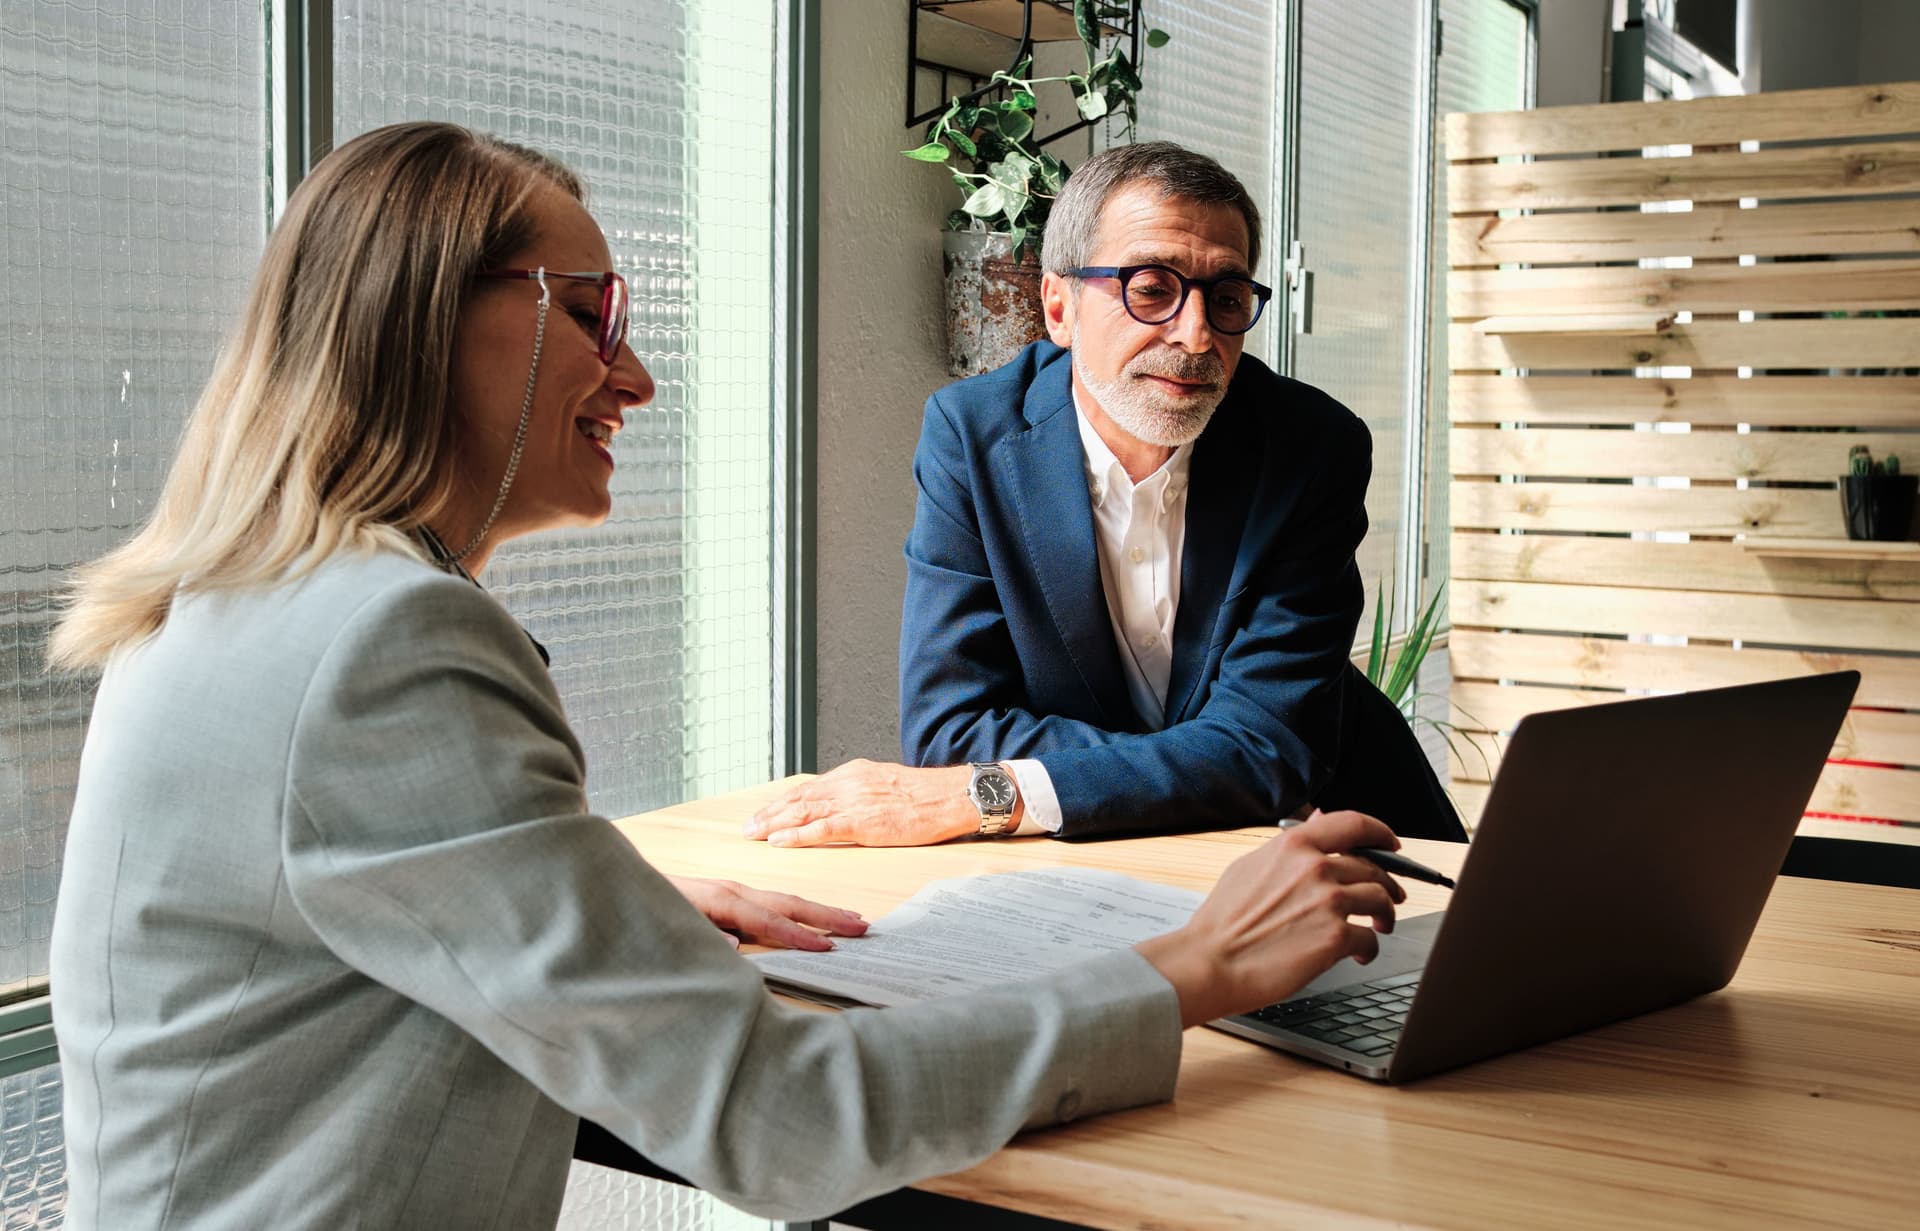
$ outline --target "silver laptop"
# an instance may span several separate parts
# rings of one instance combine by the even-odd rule
[[[1511,735],[1448,910],[1402,920],[1369,966],[1345,960],[1287,1001],[1212,1024],[1216,1028],[1378,1080],[1403,1082],[1689,1000],[1727,985],[1738,965],[1859,682],[1858,672],[1849,671],[1532,715]]]

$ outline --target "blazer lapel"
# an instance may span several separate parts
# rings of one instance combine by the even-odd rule
[[[1063,355],[1034,379],[1022,409],[1031,426],[994,446],[997,477],[1018,518],[1033,572],[1060,636],[1109,729],[1137,731],[1142,723],[1132,704],[1114,640],[1097,554],[1083,452],[1071,399],[1070,364]]]
[[[1187,712],[1206,664],[1214,633],[1234,575],[1261,462],[1255,438],[1240,428],[1234,406],[1224,404],[1195,445],[1189,477],[1181,583],[1173,637],[1173,655],[1165,709],[1167,726],[1191,717]]]

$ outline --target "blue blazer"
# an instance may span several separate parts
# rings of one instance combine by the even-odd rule
[[[1066,350],[1040,341],[1000,370],[947,387],[928,400],[915,459],[917,514],[905,551],[908,570],[899,656],[903,759],[920,766],[1037,756],[1059,793],[1065,837],[1134,831],[1236,826],[1278,819],[1312,799],[1331,773],[1338,753],[1344,675],[1363,603],[1355,552],[1367,528],[1363,502],[1371,467],[1371,436],[1358,418],[1331,397],[1245,357],[1192,456],[1181,583],[1164,729],[1150,729],[1131,703],[1105,600]]]

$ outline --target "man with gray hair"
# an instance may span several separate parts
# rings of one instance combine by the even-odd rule
[[[903,766],[856,761],[788,791],[749,822],[748,835],[779,844],[919,844],[974,834],[1052,833],[1063,837],[1252,824],[1291,816],[1320,797],[1338,756],[1348,663],[1363,599],[1354,553],[1365,533],[1371,440],[1361,420],[1323,392],[1276,374],[1241,350],[1272,292],[1254,279],[1261,245],[1259,212],[1241,183],[1214,160],[1169,143],[1144,143],[1098,153],[1071,176],[1054,206],[1044,242],[1043,309],[1050,342],[1035,343],[1000,370],[944,388],[927,402],[914,468],[918,490],[899,652]]]

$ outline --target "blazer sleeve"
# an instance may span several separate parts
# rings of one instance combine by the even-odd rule
[[[814,1218],[929,1175],[960,1170],[990,1155],[1022,1127],[1171,1097],[1181,1042],[1173,989],[1133,951],[1105,957],[1053,980],[974,998],[962,1012],[949,1003],[825,1014],[787,1007],[767,994],[757,972],[608,822],[585,811],[583,762],[546,672],[516,624],[487,596],[467,586],[414,585],[375,597],[342,628],[313,679],[294,733],[283,845],[289,893],[308,924],[345,963],[458,1024],[565,1109],[597,1121],[657,1162],[738,1206],[771,1218]]]
[[[1328,444],[1302,505],[1307,514],[1287,527],[1241,588],[1246,615],[1215,633],[1220,662],[1206,701],[1193,717],[1158,732],[1090,747],[1056,749],[1039,754],[1061,802],[1062,838],[1173,828],[1208,828],[1273,821],[1312,801],[1331,776],[1339,751],[1344,680],[1365,596],[1354,554],[1367,529],[1364,500],[1371,469],[1371,438],[1360,420],[1347,418]]]
[[[913,465],[917,509],[905,548],[907,569],[899,652],[899,704],[903,762],[919,766],[945,766],[971,761],[1023,758],[1058,749],[1093,747],[1129,737],[1085,722],[1031,711],[1017,652],[980,529],[964,442],[936,393],[927,403]]]

